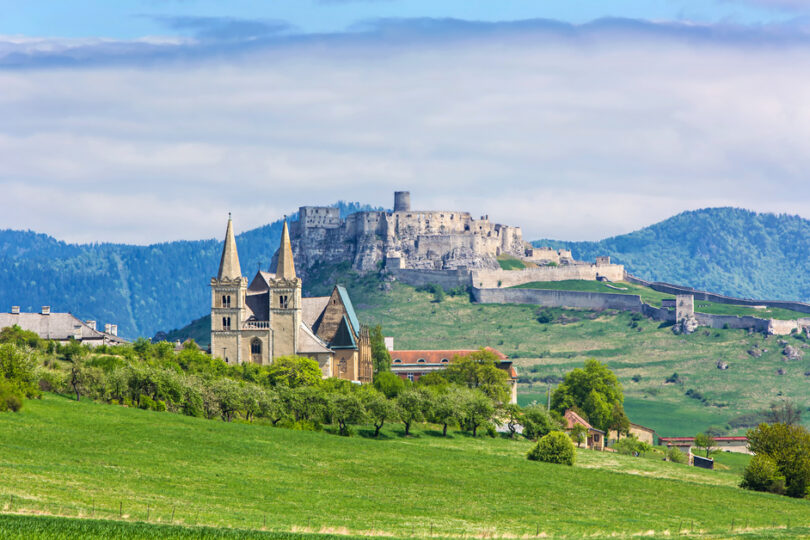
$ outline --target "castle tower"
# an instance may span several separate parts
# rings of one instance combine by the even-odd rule
[[[405,212],[410,211],[410,191],[396,191],[394,194],[395,199],[394,202],[394,212]]]
[[[222,358],[229,363],[242,363],[242,346],[240,332],[245,316],[245,300],[247,288],[247,278],[242,276],[234,234],[232,221],[229,215],[222,254],[217,277],[211,279],[212,298],[211,305],[211,352],[214,357]]]
[[[285,219],[281,239],[276,259],[275,278],[268,280],[269,290],[269,304],[270,324],[273,341],[272,358],[296,354],[298,347],[299,330],[301,326],[302,307],[302,280],[296,276],[291,243],[287,223]]]

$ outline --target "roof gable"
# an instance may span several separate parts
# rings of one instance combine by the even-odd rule
[[[336,288],[347,314],[349,320],[356,334],[360,335],[360,324],[347,290],[341,285],[336,285]]]
[[[350,328],[350,324],[346,316],[344,315],[333,340],[329,345],[332,348],[338,349],[357,348],[357,344],[353,334]]]

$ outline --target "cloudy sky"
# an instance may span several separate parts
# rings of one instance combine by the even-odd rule
[[[391,207],[393,190],[410,189],[414,208],[465,210],[523,228],[526,238],[596,239],[633,230],[687,209],[721,205],[810,216],[810,0],[364,0],[229,0],[88,0],[71,2],[0,0],[0,228],[31,229],[73,242],[107,241],[137,243],[220,237],[229,210],[239,231],[267,223],[305,204],[329,204],[341,199]]]

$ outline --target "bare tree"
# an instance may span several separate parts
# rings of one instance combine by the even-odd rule
[[[795,402],[788,400],[781,400],[781,401],[771,403],[770,408],[765,413],[768,424],[774,424],[779,423],[789,425],[797,425],[801,423],[801,408]]]

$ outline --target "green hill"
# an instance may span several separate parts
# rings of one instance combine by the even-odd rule
[[[810,534],[810,501],[744,491],[736,486],[740,476],[733,471],[707,471],[655,460],[579,450],[575,468],[532,462],[524,458],[531,442],[472,437],[453,432],[447,439],[428,427],[405,439],[399,426],[387,429],[382,440],[279,429],[267,426],[202,420],[169,413],[158,413],[49,396],[28,402],[20,414],[0,414],[0,471],[0,492],[4,512],[144,522],[292,532],[331,532],[348,534],[410,536],[601,536],[662,535],[691,531],[696,535],[726,537],[747,527],[749,537],[800,536]],[[0,529],[22,526],[19,520],[0,518]]]
[[[658,223],[631,233],[594,242],[574,242],[539,240],[532,244],[570,248],[576,259],[593,261],[597,255],[610,255],[614,261],[625,265],[628,271],[647,280],[670,282],[726,295],[762,299],[810,301],[810,221],[797,216],[760,213],[734,208],[711,208],[682,213]]]

